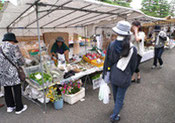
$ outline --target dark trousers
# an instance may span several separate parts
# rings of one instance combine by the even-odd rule
[[[135,73],[139,73],[140,71],[139,67],[142,57],[142,55],[141,57],[138,53],[137,56],[137,64],[136,68]]]
[[[155,48],[155,50],[154,54],[155,52],[154,57],[154,61],[153,65],[157,66],[157,61],[159,61],[159,64],[162,65],[163,65],[163,61],[162,58],[161,58],[164,51],[164,47],[160,47],[162,48]]]
[[[5,100],[7,107],[15,107],[16,105],[16,111],[21,111],[23,108],[22,97],[21,88],[21,84],[13,86],[8,86],[4,87],[5,95]],[[12,88],[13,90],[13,92],[12,93]],[[13,93],[14,92],[14,95],[13,97]]]
[[[125,96],[125,95],[127,88],[121,88],[113,84],[110,85],[112,85],[113,95],[115,105],[113,113],[113,116],[117,116],[122,108],[123,107],[123,103]]]

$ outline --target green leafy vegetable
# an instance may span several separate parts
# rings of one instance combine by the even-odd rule
[[[42,79],[42,73],[40,72],[35,72],[37,73],[33,73],[29,75],[29,78],[37,82],[38,82],[39,85],[42,85],[43,84]],[[52,76],[48,74],[44,73],[43,74],[43,79],[45,84],[47,81],[52,82]],[[41,76],[41,78],[37,78],[37,76]]]

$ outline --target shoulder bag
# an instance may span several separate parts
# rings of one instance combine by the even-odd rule
[[[111,81],[112,83],[120,87],[123,87],[124,88],[129,86],[131,81],[132,75],[130,72],[129,67],[128,65],[124,71],[123,71],[116,67],[118,62],[114,64],[113,64],[111,68],[111,76],[110,74]],[[131,47],[130,50],[133,48],[135,47]],[[119,60],[122,58],[121,56]]]

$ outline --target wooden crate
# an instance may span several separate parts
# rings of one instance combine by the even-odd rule
[[[33,41],[38,41],[38,36],[18,36],[16,37],[19,42],[23,42],[26,41],[24,42]],[[40,36],[40,39],[43,40],[43,36]]]
[[[80,51],[80,47],[78,39],[78,34],[74,33],[73,36],[74,45],[73,46],[73,53],[77,55],[78,55]]]

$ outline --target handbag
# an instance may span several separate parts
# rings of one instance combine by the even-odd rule
[[[24,71],[22,67],[19,67],[12,62],[4,53],[2,49],[2,47],[0,47],[0,50],[4,57],[17,69],[18,75],[18,76],[22,82],[25,82],[26,76]]]
[[[116,85],[116,86],[123,87],[124,88],[129,86],[131,82],[132,75],[127,70],[123,71],[116,67],[116,64],[114,64],[114,65],[111,69],[112,73],[111,71],[111,79],[112,83]]]
[[[120,87],[123,87],[124,88],[129,86],[131,82],[132,75],[129,69],[130,69],[128,65],[124,71],[123,71],[117,67],[117,66],[118,61],[122,58],[120,56],[120,58],[117,62],[117,63],[113,64],[111,68],[111,75],[110,75],[112,83]],[[133,48],[135,47],[131,47],[130,50]]]

